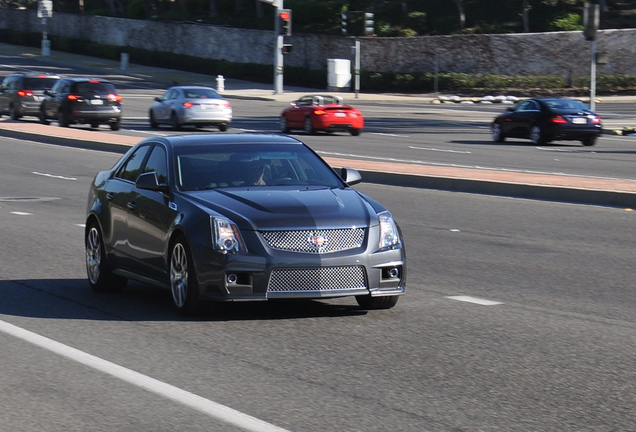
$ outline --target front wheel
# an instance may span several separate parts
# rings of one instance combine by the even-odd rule
[[[185,239],[183,236],[179,236],[174,242],[171,249],[169,275],[170,279],[170,286],[174,305],[179,313],[186,316],[196,314],[198,307],[198,286],[192,257]]]
[[[154,113],[152,110],[150,110],[149,115],[149,119],[150,127],[154,129],[158,128],[158,124],[155,118]]]
[[[289,133],[290,131],[290,127],[289,129],[288,122],[286,116],[284,116],[284,115],[280,117],[279,126],[280,124],[280,131],[283,133]]]
[[[538,125],[533,125],[530,132],[530,138],[533,144],[538,145],[545,144],[546,140],[541,129]]]
[[[43,108],[41,108],[39,114],[39,120],[41,124],[45,125],[49,125],[50,123]]]
[[[93,222],[90,226],[85,238],[86,260],[86,266],[89,283],[93,290],[100,292],[109,292],[120,291],[124,289],[127,283],[127,279],[113,274],[107,263],[104,243],[102,235],[97,223]]]
[[[356,296],[356,300],[359,305],[362,309],[372,310],[385,309],[389,309],[394,307],[398,303],[399,296],[391,296],[373,297],[370,295],[363,295],[359,296]]]
[[[498,123],[494,123],[491,127],[491,132],[492,140],[495,142],[503,142],[505,141],[505,137],[502,131],[501,125]]]
[[[316,131],[313,125],[312,121],[310,117],[306,117],[306,118],[304,122],[304,131],[308,134],[312,135],[315,134]]]

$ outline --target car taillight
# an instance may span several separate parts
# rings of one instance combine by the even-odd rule
[[[184,108],[191,108],[195,105],[193,103],[189,102],[184,102],[183,105]]]
[[[75,101],[79,99],[77,95],[71,94],[70,93],[67,97],[68,100]]]
[[[121,102],[122,98],[123,97],[117,94],[108,94],[108,100],[116,102]]]
[[[323,110],[314,110],[314,114],[317,115],[321,115],[325,114],[325,111]]]
[[[225,103],[221,104],[221,106],[227,109],[230,109],[231,108],[231,104],[228,102],[229,103]]]
[[[30,90],[20,90],[16,93],[21,97],[30,96],[33,96],[33,92]]]
[[[588,117],[592,122],[594,124],[600,124],[601,122],[601,118],[597,116],[593,115],[589,115]]]
[[[551,118],[551,122],[560,124],[564,124],[568,122],[563,116],[559,115],[555,116],[556,117]]]

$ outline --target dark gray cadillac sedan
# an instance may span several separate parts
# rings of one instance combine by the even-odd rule
[[[124,288],[128,278],[168,288],[178,311],[186,315],[196,313],[202,300],[230,301],[304,298],[313,299],[353,296],[363,309],[387,309],[395,306],[406,285],[406,257],[401,233],[390,212],[376,201],[350,187],[362,180],[356,169],[344,168],[337,172],[300,140],[282,135],[248,134],[200,135],[150,137],[133,147],[110,169],[97,174],[89,190],[85,236],[87,276],[95,291],[116,291]]]

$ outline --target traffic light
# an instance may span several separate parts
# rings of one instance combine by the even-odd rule
[[[343,36],[348,34],[349,13],[341,13],[341,28]]]
[[[279,13],[279,34],[288,36],[292,36],[291,22],[292,16],[291,9],[281,9]]]
[[[374,28],[374,13],[364,13],[364,34],[367,35],[372,35],[375,33]]]

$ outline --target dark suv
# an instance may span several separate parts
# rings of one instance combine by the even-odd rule
[[[41,102],[44,98],[44,91],[51,89],[60,78],[59,76],[39,73],[13,73],[5,78],[0,85],[0,115],[4,114],[8,114],[12,120],[17,120],[25,115],[38,116]]]
[[[113,131],[120,130],[122,112],[121,103],[122,97],[118,95],[114,84],[107,80],[96,78],[62,78],[49,91],[45,91],[45,97],[41,104],[39,116],[41,124],[49,124],[50,119],[57,120],[60,126],[67,127],[71,124],[90,124],[91,128],[96,128],[101,124],[108,124]]]

